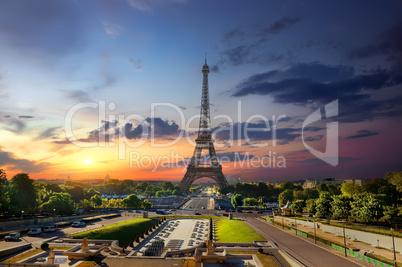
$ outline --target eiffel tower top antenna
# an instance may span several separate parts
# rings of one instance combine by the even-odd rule
[[[205,52],[205,65],[207,65],[207,52]]]

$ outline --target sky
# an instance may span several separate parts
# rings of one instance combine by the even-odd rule
[[[107,173],[114,179],[181,181],[185,173],[187,164],[193,153],[198,129],[203,75],[201,71],[206,59],[209,69],[209,89],[211,125],[216,152],[226,176],[248,180],[278,181],[329,178],[346,179],[371,179],[401,168],[402,92],[402,1],[392,0],[319,1],[313,0],[296,1],[178,0],[19,0],[1,0],[0,8],[0,168],[5,170],[8,178],[25,171],[34,179],[85,179],[104,178]]]

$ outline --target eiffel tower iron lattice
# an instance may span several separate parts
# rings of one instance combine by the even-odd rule
[[[188,192],[192,183],[196,180],[205,177],[210,178],[216,181],[221,188],[229,185],[222,171],[222,166],[219,164],[214,147],[210,125],[210,115],[209,94],[208,79],[209,67],[206,58],[202,70],[203,75],[202,96],[199,129],[198,136],[196,140],[196,144],[192,159],[187,167],[187,171],[180,183],[180,188],[181,192],[186,193]],[[201,162],[202,149],[208,149],[209,155],[209,165]]]

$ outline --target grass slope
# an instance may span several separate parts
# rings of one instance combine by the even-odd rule
[[[105,226],[92,230],[82,232],[74,234],[68,235],[69,237],[82,239],[86,237],[90,239],[95,239],[118,240],[121,247],[129,245],[134,238],[142,233],[152,225],[153,220],[149,218],[137,218],[133,219]]]
[[[221,219],[215,222],[215,229],[216,241],[219,242],[245,243],[253,243],[253,241],[266,241],[266,239],[242,221],[237,219],[230,220],[228,219]]]

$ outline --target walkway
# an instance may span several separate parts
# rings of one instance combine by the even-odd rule
[[[351,246],[360,249],[362,255],[365,252],[373,253],[387,258],[393,261],[393,255],[394,255],[392,251],[384,248],[374,247],[370,244],[367,244],[362,242],[354,241],[350,239],[346,239],[347,246]],[[334,233],[325,232],[320,229],[316,229],[316,235],[322,237],[325,239],[334,241],[340,244],[344,244],[343,236],[337,235],[332,234]],[[298,230],[308,233],[314,234],[314,229],[307,226],[304,226],[298,223],[297,226]],[[397,248],[396,257],[398,262],[402,261],[402,255],[397,251],[401,250]],[[276,217],[275,222],[282,223],[282,220]],[[285,225],[293,227],[290,223],[285,220]],[[342,228],[340,228],[341,233]],[[391,239],[391,237],[388,238]]]
[[[247,219],[246,222],[269,240],[273,241],[278,245],[279,249],[290,257],[298,261],[306,266],[312,267],[316,266],[319,267],[323,266],[328,267],[343,267],[370,266],[374,265],[365,264],[363,261],[357,263],[348,259],[338,256],[319,246],[313,244],[295,236],[290,231],[286,232],[279,229],[260,220],[254,219]]]

